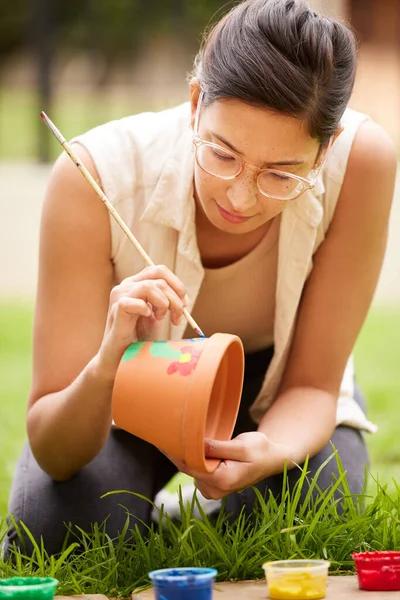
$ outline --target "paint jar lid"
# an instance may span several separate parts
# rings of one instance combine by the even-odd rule
[[[169,568],[156,570],[152,571],[148,574],[152,582],[153,586],[159,589],[166,589],[173,590],[174,588],[193,592],[197,589],[212,588],[213,583],[218,571],[212,568],[188,567],[178,568]],[[193,596],[193,600],[196,600],[197,596]]]
[[[360,589],[371,591],[400,591],[400,551],[371,551],[369,552],[353,553],[352,556],[355,562],[359,585]]]
[[[290,573],[297,574],[307,573],[313,576],[327,575],[330,562],[325,560],[307,559],[294,559],[290,560],[286,560],[272,561],[264,563],[262,567],[267,574],[276,575],[286,575]]]
[[[6,579],[0,579],[0,599],[7,598],[7,599],[24,600],[51,600],[53,599],[58,582],[56,579],[49,577],[13,577]]]

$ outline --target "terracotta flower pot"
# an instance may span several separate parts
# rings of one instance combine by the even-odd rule
[[[145,440],[173,456],[184,460],[189,467],[204,472],[213,472],[221,461],[214,459],[206,459],[204,452],[204,438],[227,440],[232,436],[240,403],[244,371],[244,354],[241,340],[236,336],[218,333],[206,338],[172,341],[140,342],[131,345],[126,351],[120,364],[115,381],[113,393],[113,419],[117,426]]]

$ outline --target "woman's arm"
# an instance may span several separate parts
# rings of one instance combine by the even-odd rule
[[[114,379],[119,362],[126,347],[136,339],[136,323],[140,317],[148,322],[163,318],[170,307],[172,322],[176,323],[182,311],[185,291],[180,281],[164,267],[147,268],[113,288],[113,269],[111,261],[111,243],[108,211],[67,156],[63,154],[56,164],[50,182],[42,213],[38,288],[36,306],[33,347],[33,380],[28,404],[27,427],[31,448],[40,466],[53,478],[59,480],[67,479],[97,455],[108,437],[112,418],[111,402]],[[89,154],[79,146],[75,150],[97,180],[98,176]]]
[[[110,230],[107,211],[70,159],[63,153],[55,164],[47,191],[42,214],[40,240],[39,271],[33,342],[33,380],[28,404],[27,427],[32,450],[40,465],[55,479],[65,479],[96,455],[105,442],[111,423],[111,402],[112,382],[104,382],[94,359],[100,347],[106,321],[113,274],[110,258]],[[98,181],[98,176],[90,157],[84,149],[78,146],[74,149]]]
[[[314,267],[306,284],[300,304],[294,337],[287,365],[277,399],[261,421],[259,431],[265,433],[270,440],[277,443],[276,468],[280,469],[286,457],[300,464],[309,455],[314,455],[326,445],[335,429],[336,403],[345,367],[370,306],[378,280],[386,247],[389,217],[393,196],[397,162],[396,152],[386,133],[374,122],[365,122],[358,130],[350,155],[346,173],[335,214],[325,240],[314,257]]]

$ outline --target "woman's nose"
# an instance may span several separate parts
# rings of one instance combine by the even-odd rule
[[[258,191],[257,184],[257,177],[249,173],[244,173],[236,179],[232,181],[227,193],[228,198],[233,208],[239,213],[244,213],[256,204]]]

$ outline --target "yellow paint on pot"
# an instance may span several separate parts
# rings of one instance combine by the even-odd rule
[[[192,357],[190,353],[183,353],[179,358],[179,362],[182,363],[187,363],[191,361]]]

